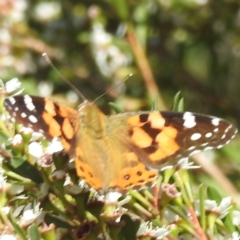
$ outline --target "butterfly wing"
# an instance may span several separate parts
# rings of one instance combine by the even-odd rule
[[[9,113],[17,122],[22,124],[27,127],[31,127],[34,131],[41,132],[49,141],[54,137],[59,137],[65,149],[71,153],[72,153],[76,144],[75,136],[76,132],[79,127],[78,112],[71,108],[56,103],[49,99],[33,96],[26,95],[22,96],[15,96],[4,99],[4,106]]]
[[[145,112],[113,115],[109,117],[109,121],[116,125],[121,122],[126,122],[128,133],[119,131],[115,133],[119,138],[127,139],[125,135],[128,134],[130,149],[138,155],[142,163],[153,168],[160,168],[166,165],[170,165],[175,163],[180,159],[188,157],[192,154],[197,152],[214,148],[220,148],[231,140],[237,132],[236,128],[228,122],[222,119],[206,115],[196,114],[188,112],[161,112],[155,111],[151,112]]]

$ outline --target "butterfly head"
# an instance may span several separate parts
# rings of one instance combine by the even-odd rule
[[[98,133],[101,128],[102,124],[102,120],[104,117],[104,115],[97,106],[93,103],[88,101],[84,101],[83,103],[79,105],[78,110],[79,117],[82,124],[93,129]]]

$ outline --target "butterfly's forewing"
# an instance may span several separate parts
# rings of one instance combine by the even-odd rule
[[[127,119],[127,123],[129,127],[129,136],[137,153],[145,157],[141,158],[143,163],[154,168],[159,168],[174,163],[183,158],[187,157],[196,152],[216,148],[220,148],[231,140],[235,136],[237,129],[230,123],[222,119],[206,115],[197,114],[188,112],[162,112],[154,111],[152,112],[141,112],[135,115],[131,114]]]
[[[78,128],[79,128],[78,113],[77,111],[71,108],[58,104],[54,102],[49,99],[38,97],[26,95],[22,96],[17,96],[6,98],[4,101],[4,106],[11,116],[19,123],[23,124],[24,126],[32,128],[35,132],[41,132],[49,141],[54,137],[59,137],[65,149],[71,153],[72,153],[75,147],[75,135]]]

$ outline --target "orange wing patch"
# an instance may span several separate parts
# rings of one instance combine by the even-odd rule
[[[45,99],[45,103],[44,107],[45,111],[49,113],[50,115],[54,116],[58,113],[56,111],[54,102],[48,99]]]
[[[137,165],[133,167],[134,166],[127,167],[122,170],[116,179],[112,180],[110,184],[110,188],[117,189],[125,189],[125,190],[129,188],[137,188],[150,184],[152,184],[157,180],[158,176],[158,172],[153,170],[148,170],[146,166],[142,163],[137,161]]]
[[[75,136],[79,126],[78,115],[77,111],[73,109],[63,105],[60,105],[48,99],[45,99],[44,111],[42,113],[42,118],[47,126],[49,126],[47,133],[51,138],[54,137],[59,137],[62,143],[65,150],[70,151],[70,155],[73,151],[73,149],[75,145],[76,137],[77,136]]]
[[[42,118],[47,125],[50,126],[51,126],[48,131],[48,134],[52,137],[56,137],[61,136],[61,131],[60,127],[61,127],[57,121],[53,118],[53,115],[52,115],[47,112],[43,112],[42,114]]]
[[[61,129],[62,127],[62,133],[63,131],[64,135],[67,139],[71,139],[73,138],[75,133],[73,127],[70,122],[69,119],[70,118],[65,118],[64,120]]]
[[[152,139],[151,136],[140,127],[134,127],[132,130],[132,134],[131,138],[135,145],[141,148],[149,147],[152,143]]]
[[[155,140],[158,144],[158,149],[153,153],[149,155],[149,158],[153,161],[158,161],[165,158],[175,154],[180,148],[180,146],[176,143],[175,139],[178,133],[176,129],[172,127],[165,127],[160,134],[158,134]]]
[[[165,119],[163,118],[159,112],[156,111],[154,112],[149,113],[148,121],[151,123],[151,127],[154,128],[161,129],[163,128],[165,123]]]
[[[78,146],[76,150],[75,165],[77,173],[77,175],[85,180],[85,181],[88,185],[96,190],[98,190],[102,188],[102,184],[101,180],[95,177],[93,172],[90,166],[82,161],[81,157],[82,155],[82,151],[81,147]]]
[[[161,161],[175,154],[180,148],[180,147],[175,140],[178,133],[177,129],[173,127],[169,126],[165,126],[166,122],[165,120],[159,112],[155,111],[155,112],[141,114],[129,117],[128,122],[130,126],[130,137],[133,144],[141,149],[146,153],[148,158],[146,161],[150,166],[157,167],[161,164]]]

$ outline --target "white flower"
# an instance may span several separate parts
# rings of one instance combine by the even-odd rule
[[[42,133],[34,132],[33,131],[30,141],[31,142],[37,141],[43,138],[44,137]]]
[[[197,165],[192,165],[194,164],[193,162],[189,162],[189,158],[184,158],[180,159],[177,163],[175,167],[175,165],[168,165],[162,168],[161,167],[161,171],[163,171],[169,169],[176,168],[176,166],[180,169],[197,169],[202,167]]]
[[[34,157],[39,158],[42,156],[43,156],[44,152],[43,154],[43,148],[41,144],[37,142],[33,142],[29,144],[28,147],[28,153]]]
[[[9,17],[9,20],[13,23],[18,22],[24,20],[26,15],[25,10],[26,10],[28,5],[27,1],[23,0],[17,0],[19,1],[14,1],[14,5],[13,5],[14,7],[10,13],[8,17]]]
[[[233,219],[232,222],[233,220],[233,225],[238,226],[240,226],[240,211],[234,210],[233,213]]]
[[[11,141],[11,145],[16,146],[20,145],[21,144],[23,140],[21,135],[20,134],[16,134]]]
[[[32,128],[26,127],[21,127],[20,132],[21,133],[25,135],[30,134],[34,133],[33,132]]]
[[[145,236],[154,237],[158,240],[162,239],[167,236],[169,235],[170,231],[164,226],[160,228],[160,227],[153,228],[152,223],[148,222],[141,224],[139,229],[137,233],[137,236]]]
[[[65,185],[64,188],[66,192],[72,195],[76,195],[82,192],[83,192],[83,191],[82,187],[81,187],[77,185]]]
[[[159,228],[161,227],[158,227],[154,229],[152,233],[153,237],[157,237],[157,240],[163,239],[167,236],[168,236],[170,232],[167,228],[163,227]]]
[[[9,189],[9,194],[14,195],[20,194],[20,193],[24,191],[24,186],[19,184],[20,185],[14,185],[16,184],[12,185],[11,186]]]
[[[50,20],[59,15],[61,11],[61,8],[59,2],[55,1],[56,2],[49,2],[45,1],[47,2],[40,2],[37,4],[34,13],[35,11],[35,16],[41,20]]]
[[[17,79],[19,78],[14,78],[10,80],[5,84],[5,88],[6,92],[10,93],[21,87],[21,82]]]
[[[115,202],[123,195],[121,193],[117,192],[108,192],[106,196],[106,200],[110,202]]]
[[[22,227],[28,226],[29,225],[35,221],[39,222],[39,223],[43,220],[44,214],[39,207],[40,203],[36,205],[35,205],[33,209],[32,204],[28,204],[24,209],[19,225]]]
[[[95,59],[97,65],[98,65],[99,69],[103,75],[109,77],[115,74],[117,70],[124,66],[126,66],[131,60],[130,56],[124,53],[116,46],[112,43],[112,36],[108,33],[104,29],[103,25],[98,23],[93,25],[93,29],[91,37],[91,41],[93,46],[93,52]]]
[[[12,37],[9,31],[9,29],[4,28],[0,28],[0,33],[2,45],[4,42],[4,44],[8,44],[12,41]]]
[[[217,209],[217,202],[214,200],[210,200],[208,199],[204,201],[205,210],[212,211],[216,211]]]
[[[0,240],[17,240],[17,237],[14,236],[9,234],[2,234],[4,235],[0,235]]]
[[[38,84],[38,88],[39,94],[43,97],[48,97],[52,95],[53,89],[54,88],[52,83],[46,82],[41,82]]]
[[[232,240],[240,240],[240,236],[239,232],[233,232],[232,235]]]
[[[2,190],[6,190],[7,187],[6,182],[6,178],[2,175],[0,175],[0,189]]]
[[[224,218],[228,213],[231,206],[232,201],[231,197],[226,197],[225,199],[224,197],[219,205],[217,205],[217,202],[213,200],[205,200],[204,202],[205,210],[209,211],[210,212],[214,212],[218,214],[220,219]],[[200,211],[199,200],[195,202],[195,210],[197,215],[201,214],[200,213]]]
[[[223,198],[223,199],[219,205],[218,207],[218,211],[220,214],[220,219],[224,218],[228,213],[230,208],[231,208],[232,198],[230,197],[225,197],[227,198]]]
[[[183,158],[178,161],[178,165],[180,165],[180,168],[183,169],[197,169],[202,167],[198,165],[192,165],[194,164],[193,162],[189,162],[189,159],[187,158]]]
[[[112,40],[112,39],[111,35],[105,32],[105,29],[104,29],[102,24],[101,24],[98,23],[93,25],[93,29],[91,39],[92,43],[96,45],[102,45],[109,44]]]
[[[52,154],[56,152],[59,152],[63,150],[63,147],[61,143],[58,139],[59,138],[53,138],[52,142],[47,146],[49,147],[46,147],[46,153],[48,154]]]
[[[6,206],[1,208],[1,212],[2,212],[7,215],[7,213],[8,215],[11,209],[10,207]]]
[[[166,218],[169,223],[173,223],[179,220],[180,218],[177,214],[168,209],[164,212],[164,217]]]

